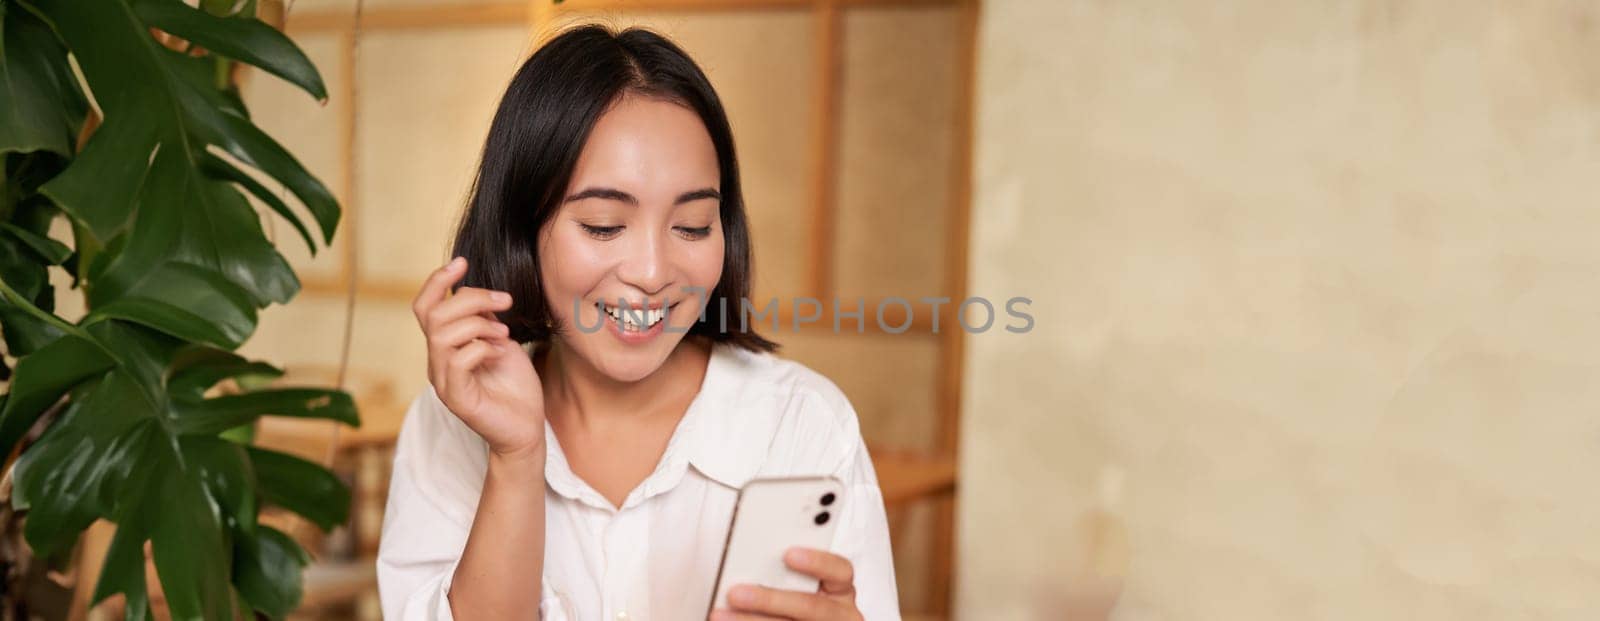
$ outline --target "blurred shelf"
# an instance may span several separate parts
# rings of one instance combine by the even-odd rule
[[[384,446],[392,444],[398,436],[398,425],[368,424],[364,422],[363,427],[351,428],[330,421],[267,416],[259,420],[254,443],[263,447],[292,453],[319,463],[324,462],[329,443],[336,442],[339,450],[346,451],[375,445]]]
[[[302,611],[352,604],[359,598],[375,591],[377,587],[375,562],[370,559],[339,562],[315,562],[306,567],[303,574],[304,592],[300,607]]]
[[[268,416],[259,419],[256,431],[256,445],[291,453],[318,463],[326,462],[331,442],[335,443],[338,453],[372,447],[391,446],[397,437],[407,403],[398,402],[391,380],[381,373],[360,369],[350,369],[345,375],[345,390],[351,394],[361,418],[361,426],[353,428],[326,420]],[[286,368],[287,373],[276,383],[282,386],[310,386],[331,387],[338,383],[340,375],[336,366],[320,365],[297,365]]]

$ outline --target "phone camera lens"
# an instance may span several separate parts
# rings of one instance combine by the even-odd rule
[[[823,512],[816,515],[814,519],[815,524],[819,525],[823,525],[827,523],[830,517],[830,514],[826,512]]]
[[[836,498],[833,493],[830,492],[823,495],[820,500],[820,504],[824,506],[829,506],[834,502]]]

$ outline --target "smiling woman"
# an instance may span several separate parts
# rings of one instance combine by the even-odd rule
[[[750,238],[732,132],[720,99],[695,63],[677,47],[647,30],[630,30],[614,35],[597,26],[577,28],[544,46],[514,77],[491,123],[473,193],[455,243],[455,253],[472,263],[462,286],[506,290],[516,301],[503,316],[517,342],[549,342],[552,333],[573,317],[560,315],[579,298],[542,288],[543,262],[568,258],[564,253],[536,253],[534,231],[559,244],[575,229],[602,241],[621,236],[627,219],[637,219],[634,228],[643,234],[647,218],[670,219],[673,228],[706,229],[708,245],[724,250],[709,281],[716,286],[706,304],[708,313],[720,312],[722,298],[734,304],[750,292],[751,257]],[[751,331],[715,331],[718,316],[713,314],[691,327],[691,333],[757,350],[774,351],[775,345]],[[686,292],[658,290],[641,293],[680,296]],[[671,285],[705,284],[701,282],[666,283]]]
[[[748,265],[748,259],[727,262],[726,257],[750,254],[747,243],[732,248],[733,241],[749,239],[747,233],[727,234],[722,221],[734,221],[743,229],[743,210],[736,183],[729,188],[729,199],[721,200],[718,150],[698,114],[672,101],[627,92],[618,99],[595,124],[566,184],[579,190],[566,194],[558,209],[539,227],[538,260],[544,297],[552,325],[567,328],[563,342],[618,380],[638,381],[660,367],[679,340],[685,330],[692,332],[707,291],[713,291],[724,277],[735,284],[715,294],[738,300],[744,292],[745,269],[727,275],[730,264]],[[646,315],[671,308],[674,333]],[[605,330],[570,329],[575,322],[587,326],[599,325],[601,308],[612,313]],[[767,349],[772,345],[752,333],[740,334],[752,348]],[[724,219],[719,211],[741,212]]]
[[[558,35],[534,54],[513,78],[492,123],[473,192],[456,239],[456,259],[430,276],[412,305],[428,344],[430,387],[410,406],[398,443],[378,563],[383,605],[387,618],[691,619],[706,615],[739,490],[753,479],[822,476],[838,479],[845,494],[832,505],[836,528],[827,549],[792,548],[781,562],[819,585],[814,592],[783,591],[756,585],[735,586],[712,618],[893,619],[899,616],[883,500],[853,407],[833,382],[800,364],[775,357],[776,345],[723,316],[750,293],[751,250],[731,130],[718,97],[697,65],[679,47],[649,31],[582,26]]]

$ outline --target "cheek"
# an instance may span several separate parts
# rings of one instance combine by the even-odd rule
[[[593,246],[570,234],[556,233],[545,236],[540,245],[539,255],[540,273],[547,302],[557,317],[569,318],[572,313],[574,299],[582,299],[600,282],[606,272],[605,257]]]
[[[691,254],[684,268],[690,281],[696,286],[710,290],[719,282],[724,265],[725,257],[725,241],[719,233],[698,243]]]

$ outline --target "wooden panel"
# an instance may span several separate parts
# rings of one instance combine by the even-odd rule
[[[364,0],[364,10],[381,11],[385,9],[398,8],[427,7],[458,8],[480,6],[486,4],[484,0]]]
[[[840,98],[841,42],[840,34],[842,17],[834,0],[822,0],[814,7],[813,16],[816,28],[814,56],[819,70],[815,80],[815,91],[812,95],[810,155],[808,169],[811,185],[810,195],[809,230],[811,237],[808,277],[809,295],[824,300],[836,293],[833,280],[836,234],[837,164],[840,138],[839,105]]]
[[[294,17],[303,14],[316,13],[324,11],[353,12],[357,0],[283,0],[288,8],[289,22],[290,29],[294,27]]]
[[[935,447],[936,431],[933,423],[935,410],[933,386],[937,368],[938,344],[936,337],[906,334],[863,337],[850,332],[840,335],[819,331],[797,334],[786,331],[773,336],[784,346],[779,355],[799,361],[828,377],[846,393],[860,417],[863,436],[877,446],[905,449],[931,449]]]
[[[844,21],[844,63],[834,279],[837,294],[844,297],[897,295],[912,298],[945,294],[945,252],[956,91],[958,12],[951,8],[875,8],[847,10]]]
[[[446,261],[455,226],[464,207],[492,116],[507,83],[527,52],[528,38],[523,25],[508,26],[368,32],[360,42],[357,158],[360,238],[359,258],[363,281],[389,283],[414,289],[426,274]]]
[[[291,152],[344,203],[346,167],[340,155],[340,119],[349,103],[347,99],[335,97],[347,79],[340,61],[340,36],[332,33],[309,33],[295,36],[296,42],[319,69],[331,98],[324,106],[306,93],[274,76],[253,69],[241,74],[241,90],[255,123]],[[275,215],[265,218],[263,225],[302,280],[335,280],[344,267],[343,254],[349,235],[337,234],[332,249],[322,250],[320,235],[309,213],[299,210],[319,245],[319,253],[314,259],[292,226]],[[300,208],[292,194],[283,193],[284,200],[294,208]],[[272,213],[251,195],[250,201],[264,213]],[[272,189],[279,187],[261,175],[254,175]],[[350,223],[341,221],[341,229]]]
[[[370,0],[363,5],[363,27],[375,29],[406,28],[434,28],[472,24],[486,25],[524,23],[537,27],[550,22],[542,14],[595,11],[673,11],[724,12],[733,13],[772,10],[795,10],[821,5],[852,7],[931,7],[956,5],[962,0],[569,0],[558,4],[558,0]],[[293,4],[294,22],[298,27],[325,30],[348,29],[353,22],[355,0],[299,0]]]
[[[498,2],[449,5],[419,4],[373,8],[364,4],[362,8],[361,26],[363,30],[418,29],[432,30],[469,25],[514,25],[526,23],[528,8],[524,3],[500,1]],[[348,29],[355,23],[353,6],[342,9],[297,12],[291,20],[294,28],[317,29]]]
[[[837,296],[962,297],[961,283],[953,278],[952,226],[964,228],[965,222],[952,222],[954,178],[967,173],[953,166],[959,157],[957,130],[961,86],[962,14],[955,8],[896,7],[849,10],[843,26],[843,65],[833,279]],[[942,614],[948,611],[950,565],[948,520],[953,502],[946,500],[933,505],[921,504],[897,511],[896,563],[902,574],[901,598],[906,611]],[[944,422],[955,417],[954,403],[942,401],[949,344],[961,338],[958,329],[931,339],[930,375],[924,381],[899,386],[905,392],[928,398],[930,407],[915,413],[895,413],[893,429],[916,429],[925,448],[951,450],[943,436]],[[904,365],[910,358],[902,354],[884,362]]]
[[[941,571],[935,560],[936,543],[933,539],[938,509],[940,505],[939,497],[925,498],[918,502],[904,503],[888,509],[892,551],[896,573],[898,595],[902,613],[909,619],[945,619],[930,602]]]
[[[596,21],[617,27],[642,26],[665,34],[685,49],[706,73],[724,103],[733,128],[755,248],[755,299],[763,303],[767,297],[804,295],[808,258],[807,216],[809,183],[807,179],[808,107],[815,68],[810,53],[813,24],[807,11],[767,11],[756,13],[710,12],[675,12],[659,13],[600,11],[562,12],[548,31],[557,31],[578,22]]]
[[[959,7],[959,29],[955,44],[957,48],[957,83],[953,129],[955,154],[950,169],[951,200],[946,235],[946,287],[953,298],[964,299],[968,292],[968,244],[971,214],[973,110],[978,21],[980,7],[977,0],[964,0]],[[942,335],[936,401],[939,412],[939,442],[941,453],[958,460],[965,342],[966,335],[958,330]],[[927,599],[933,612],[948,616],[953,602],[955,555],[955,518],[959,497],[939,500],[932,526],[933,547],[931,564],[934,569]]]
[[[952,458],[925,454],[918,452],[875,447],[870,451],[885,504],[891,507],[925,498],[933,495],[953,493],[956,483],[956,464]]]

